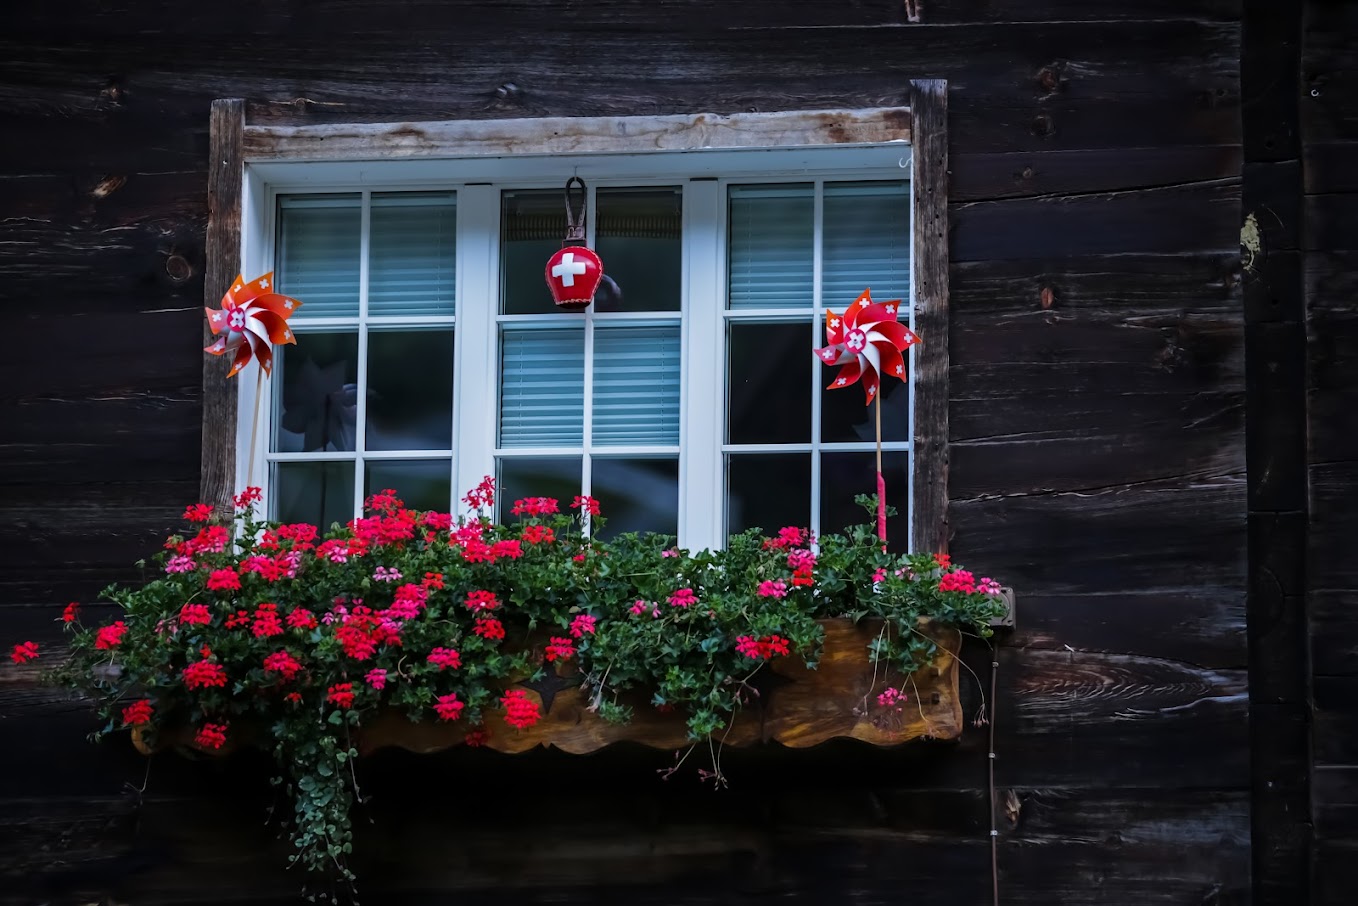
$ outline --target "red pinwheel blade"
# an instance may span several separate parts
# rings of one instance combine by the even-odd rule
[[[269,310],[257,309],[252,312],[252,319],[261,329],[254,329],[254,325],[248,325],[257,335],[266,336],[270,342],[282,344],[295,343],[295,339],[284,318]]]
[[[234,362],[230,370],[227,375],[228,379],[234,376],[250,362],[251,358],[251,344],[247,341],[239,344]]]
[[[301,308],[303,303],[291,297],[277,293],[268,293],[251,300],[251,304],[253,308],[266,310],[282,318],[287,319],[299,309]]]
[[[226,329],[227,319],[227,315],[225,310],[217,310],[209,307],[205,307],[208,325],[212,333],[215,335]]]
[[[831,310],[827,308],[825,314],[825,320],[826,340],[827,346],[834,346],[843,342],[844,326],[842,316],[836,314]]]
[[[905,381],[906,371],[903,355],[895,346],[889,343],[873,343],[881,355],[881,363],[882,373]]]
[[[861,374],[861,364],[856,356],[854,359],[843,367],[835,379],[828,385],[827,389],[836,389],[848,386],[858,381]]]
[[[874,326],[873,331],[880,334],[894,344],[897,349],[902,350],[920,341],[919,337],[906,326],[895,321],[884,321]]]

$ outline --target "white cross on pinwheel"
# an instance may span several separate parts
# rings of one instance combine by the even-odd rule
[[[574,253],[567,252],[562,257],[560,262],[552,267],[551,273],[554,278],[558,278],[564,287],[573,287],[577,275],[583,276],[588,271],[588,263],[584,261],[576,261]]]

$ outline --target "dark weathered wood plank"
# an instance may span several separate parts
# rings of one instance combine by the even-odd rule
[[[243,175],[244,100],[214,100],[211,110],[208,192],[208,215],[205,260],[204,301],[215,308],[240,272],[241,214]],[[231,356],[204,356],[202,373],[203,391],[200,500],[214,505],[221,512],[229,512],[236,481],[236,423],[239,381],[228,380]],[[201,329],[205,344],[213,340],[205,320]]]
[[[1358,676],[1358,612],[1358,589],[1311,592],[1309,603],[1312,666],[1317,676]]]
[[[964,262],[1015,259],[1040,259],[1056,255],[1166,254],[1231,250],[1239,244],[1239,227],[1232,222],[1240,204],[1240,183],[1232,178],[1209,182],[1088,195],[1009,199],[953,205],[951,211],[955,260]]]
[[[1115,191],[1140,190],[1235,178],[1241,174],[1241,148],[1232,145],[1172,146],[1154,147],[978,153],[953,154],[950,199],[953,203],[1027,197],[1090,194]]]
[[[913,139],[912,172],[914,206],[912,236],[914,326],[924,341],[911,352],[914,424],[912,491],[912,550],[946,552],[950,535],[948,512],[949,482],[948,405],[949,339],[948,85],[943,81],[919,81],[912,84],[911,101]]]
[[[1316,676],[1314,680],[1314,754],[1316,767],[1323,765],[1358,765],[1358,677]]]

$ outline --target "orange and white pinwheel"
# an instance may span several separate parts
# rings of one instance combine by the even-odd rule
[[[906,366],[902,353],[910,346],[921,341],[916,334],[897,320],[901,301],[873,302],[868,288],[840,316],[826,309],[826,346],[813,351],[824,364],[844,366],[830,384],[829,389],[846,387],[862,379],[868,405],[876,398],[883,373],[905,380]]]
[[[206,308],[208,324],[216,340],[204,349],[215,356],[234,352],[234,361],[227,378],[234,376],[255,357],[266,375],[271,373],[273,344],[293,344],[296,340],[286,321],[303,305],[297,300],[273,291],[273,276],[272,271],[247,284],[239,275],[223,298],[221,310]]]

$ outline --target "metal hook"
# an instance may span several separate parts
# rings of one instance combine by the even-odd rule
[[[577,176],[572,176],[567,180],[564,195],[567,223],[567,229],[563,246],[575,242],[583,243],[586,238],[586,210],[588,195],[585,182]],[[579,211],[578,216],[572,205],[571,195],[573,186],[579,189]]]

